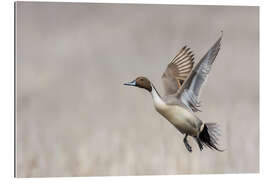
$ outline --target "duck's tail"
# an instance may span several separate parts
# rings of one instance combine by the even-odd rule
[[[208,147],[213,150],[216,150],[221,152],[224,150],[222,150],[217,147],[218,143],[218,136],[221,136],[220,131],[216,123],[205,123],[203,128],[199,135],[199,140],[202,144],[204,146]]]

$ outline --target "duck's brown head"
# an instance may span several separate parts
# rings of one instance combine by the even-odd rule
[[[124,85],[133,86],[145,89],[149,91],[150,93],[152,90],[151,82],[145,77],[137,77],[136,79],[130,82],[124,84]]]

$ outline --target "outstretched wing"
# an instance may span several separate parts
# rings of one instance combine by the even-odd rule
[[[182,86],[182,87],[177,93],[177,97],[180,98],[183,103],[194,112],[201,111],[197,108],[200,107],[199,98],[200,91],[202,86],[206,80],[211,69],[211,67],[219,51],[221,44],[222,34],[221,36],[208,52],[206,53],[196,66]]]
[[[180,51],[173,59],[168,65],[165,71],[162,76],[163,83],[165,90],[165,95],[173,94],[177,92],[177,91],[181,86],[189,74],[193,67],[194,61],[194,56],[190,50],[191,49],[186,47],[188,46],[184,46]]]

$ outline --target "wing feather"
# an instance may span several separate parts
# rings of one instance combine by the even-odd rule
[[[162,76],[163,83],[165,90],[165,94],[167,95],[171,94],[175,94],[180,87],[183,82],[191,71],[193,67],[194,63],[194,56],[190,50],[191,49],[186,46],[184,46],[177,54],[168,65],[165,71]]]
[[[222,34],[221,36],[217,41],[211,48],[203,57],[195,67],[193,71],[191,72],[186,80],[183,84],[180,90],[178,90],[177,94],[176,94],[185,105],[193,111],[195,112],[197,111],[201,111],[197,108],[200,106],[199,97],[201,88],[204,83],[207,79],[208,76],[211,69],[211,67],[220,49],[221,44]]]

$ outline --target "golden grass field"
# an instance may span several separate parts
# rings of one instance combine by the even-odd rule
[[[129,175],[158,175],[212,173],[259,173],[259,7],[157,5],[142,5],[71,3],[42,3],[20,2],[16,5],[16,28],[17,109],[16,130],[17,146],[16,168],[18,177],[86,176]],[[149,93],[140,89],[128,87],[122,84],[141,75],[147,76],[155,85],[159,92],[163,94],[161,76],[167,65],[181,47],[187,44],[194,51],[196,63],[219,37],[221,29],[224,31],[222,46],[200,98],[203,105],[202,112],[197,114],[204,122],[218,122],[222,131],[220,146],[226,150],[222,153],[206,149],[200,152],[196,142],[190,139],[193,153],[187,152],[182,141],[184,137],[165,119],[154,110],[152,99]]]

